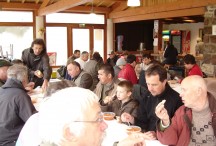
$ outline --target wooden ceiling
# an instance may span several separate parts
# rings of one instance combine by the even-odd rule
[[[127,6],[127,0],[0,0],[0,10],[33,10],[37,13],[35,14],[41,16],[52,13],[64,11],[67,12],[75,12],[90,13],[92,10],[92,6],[95,13],[106,14],[107,18],[112,18],[114,23],[142,20],[149,20],[160,19],[164,21],[164,23],[187,23],[184,19],[188,19],[195,20],[192,22],[203,22],[203,16],[205,9],[205,5],[216,4],[216,0],[189,0],[191,1],[185,0],[141,0],[141,6],[133,8]]]

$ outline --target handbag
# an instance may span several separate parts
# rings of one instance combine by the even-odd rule
[[[60,67],[57,71],[61,77],[64,77],[66,73],[67,67],[65,66],[60,66]]]

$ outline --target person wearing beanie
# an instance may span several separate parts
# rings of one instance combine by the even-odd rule
[[[11,67],[12,64],[10,62],[4,59],[0,59],[0,87],[5,84],[5,83],[7,79],[7,71],[10,65]]]
[[[119,58],[117,61],[115,66],[113,67],[114,69],[115,76],[118,77],[118,74],[123,68],[126,64],[126,62],[124,58]]]

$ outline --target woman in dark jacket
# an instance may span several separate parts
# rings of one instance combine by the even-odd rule
[[[52,71],[52,69],[49,63],[49,58],[46,51],[46,47],[44,42],[43,39],[35,39],[32,43],[30,48],[25,49],[22,53],[22,60],[24,64],[28,67],[29,73],[29,81],[36,83],[34,87],[41,86],[42,86],[43,91],[44,89],[45,91],[48,85],[48,82],[50,79]]]

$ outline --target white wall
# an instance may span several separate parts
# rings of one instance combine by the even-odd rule
[[[113,45],[113,24],[112,19],[107,19],[107,53],[113,50],[114,50]]]
[[[204,23],[203,22],[199,23],[192,23],[176,24],[171,24],[167,26],[166,24],[163,28],[163,30],[167,29],[172,30],[190,30],[191,34],[191,36],[190,53],[195,54],[195,50],[196,40],[199,36],[199,30],[200,28],[204,28]]]

